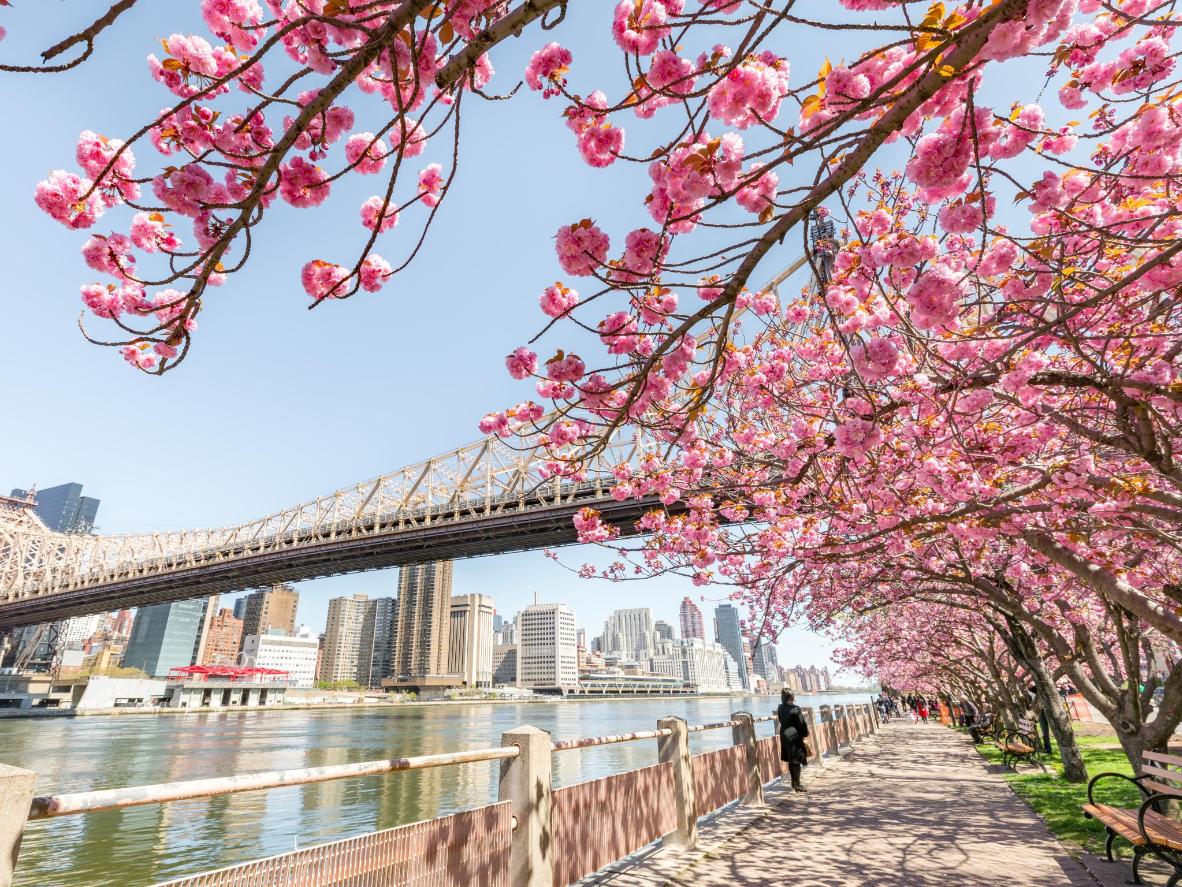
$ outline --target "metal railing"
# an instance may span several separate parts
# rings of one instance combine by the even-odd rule
[[[248,884],[349,884],[363,881],[324,880],[327,861],[348,853],[350,871],[383,872],[393,878],[391,865],[412,865],[408,849],[445,839],[479,841],[492,854],[501,840],[505,864],[512,870],[500,882],[519,887],[548,887],[581,877],[662,837],[684,847],[695,843],[697,818],[731,802],[761,803],[764,783],[781,775],[775,736],[756,740],[756,724],[776,721],[775,715],[757,717],[741,712],[722,722],[689,726],[679,718],[663,718],[655,730],[553,741],[546,732],[527,727],[504,733],[500,747],[83,792],[32,797],[33,773],[0,765],[0,887],[8,887],[24,822],[147,805],[471,763],[502,761],[499,790],[501,804],[472,810],[468,818],[442,817],[170,882],[181,887]],[[551,787],[551,756],[555,753],[627,742],[653,740],[658,740],[658,765],[558,789]],[[877,729],[873,707],[860,705],[804,709],[812,742],[811,759],[818,762]],[[693,756],[689,754],[689,734],[729,727],[733,730],[734,746]],[[242,880],[265,871],[307,871],[309,880]],[[586,831],[613,817],[619,820],[602,835]],[[491,829],[510,823],[500,836],[483,833],[474,823],[484,822]],[[557,834],[558,858],[543,859],[542,848],[552,848]],[[480,832],[473,837],[456,836],[460,826]],[[461,884],[441,870],[441,884]],[[366,838],[372,838],[372,858],[366,863]],[[424,838],[424,828],[438,830],[431,840]],[[501,808],[508,801],[511,815]]]

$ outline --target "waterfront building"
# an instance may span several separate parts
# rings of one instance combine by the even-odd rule
[[[480,594],[451,596],[447,673],[459,676],[464,687],[491,687],[493,680],[493,617],[495,609],[493,598]]]
[[[207,597],[197,637],[194,643],[194,649],[191,662],[196,665],[204,659],[210,631],[219,603],[220,595],[216,594]]]
[[[64,533],[89,533],[94,525],[101,500],[81,495],[83,487],[80,483],[73,482],[34,491],[13,489],[12,494],[13,498],[25,499],[34,494],[37,499],[33,509],[40,520],[51,530]]]
[[[605,655],[618,654],[628,659],[643,660],[652,656],[655,651],[658,638],[654,627],[651,610],[647,608],[633,608],[614,611],[605,623],[602,639],[602,644]]]
[[[447,560],[435,562],[404,566],[401,570],[390,679],[382,681],[383,686],[420,692],[434,691],[458,685],[458,679],[448,675],[449,634],[453,563]]]
[[[689,597],[684,597],[680,607],[680,621],[682,638],[697,638],[706,641],[703,616],[701,610]]]
[[[301,626],[298,633],[288,634],[279,629],[272,629],[268,634],[247,636],[243,643],[243,664],[248,667],[281,670],[289,673],[291,686],[309,688],[314,686],[316,674],[316,663],[320,640],[305,626]]]
[[[672,625],[662,620],[658,620],[654,622],[654,629],[658,642],[664,640],[673,640],[676,636]]]
[[[576,687],[578,683],[575,613],[566,606],[559,604],[540,604],[536,603],[522,610],[519,616],[518,686],[539,690],[565,692]]]
[[[358,678],[363,628],[370,601],[366,594],[355,594],[350,597],[333,598],[329,602],[322,653],[317,673],[318,681],[326,683],[357,682]],[[368,680],[368,663],[364,669]]]
[[[290,635],[295,633],[299,594],[297,590],[288,585],[278,584],[267,590],[262,590],[251,593],[245,599],[243,622],[244,637],[264,635],[274,629],[279,629]]]
[[[694,692],[693,688],[686,685],[679,677],[662,674],[627,675],[615,669],[580,674],[579,686],[571,691],[570,695],[589,696],[681,695]]]
[[[210,621],[203,653],[197,664],[212,666],[231,666],[236,664],[242,641],[243,625],[242,620],[234,616],[233,610],[226,608],[220,608]]]
[[[493,647],[492,655],[493,663],[493,686],[517,686],[517,663],[518,649],[516,644],[498,644]]]
[[[742,689],[751,689],[743,649],[744,644],[738,609],[730,604],[721,604],[715,610],[714,618],[716,642],[723,646],[737,665]]]
[[[767,638],[761,638],[750,659],[755,667],[755,673],[770,684],[780,684],[780,664],[777,659],[775,643]]]
[[[832,682],[828,666],[825,666],[821,671],[821,677],[824,690],[829,691],[832,687]]]
[[[730,657],[722,646],[694,637],[662,641],[658,653],[650,659],[652,672],[673,677],[701,692],[725,692],[732,689],[728,674],[727,661]]]
[[[88,616],[73,617],[60,623],[59,636],[59,645],[62,650],[84,649],[93,636],[99,632],[105,618],[105,614],[96,614]]]
[[[744,679],[745,675],[741,673],[740,668],[732,656],[724,650],[725,654],[724,664],[726,669],[728,689],[733,692],[749,689],[749,684],[744,684]]]
[[[358,660],[358,682],[367,687],[374,688],[380,687],[382,680],[391,675],[391,662],[397,613],[397,597],[382,597],[370,601],[367,607],[361,635],[360,650]]]
[[[202,623],[208,604],[207,597],[190,600],[145,606],[138,609],[122,662],[123,667],[140,669],[151,677],[165,677],[171,669],[192,664],[201,633]]]

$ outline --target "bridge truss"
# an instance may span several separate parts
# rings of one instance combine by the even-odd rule
[[[534,441],[486,439],[250,522],[220,528],[124,535],[70,535],[49,531],[30,510],[0,510],[0,628],[113,609],[259,587],[269,584],[418,562],[557,545],[576,541],[571,519],[579,509],[592,504],[612,520],[635,520],[655,503],[615,502],[610,496],[615,466],[636,461],[644,448],[634,438],[617,435],[573,477],[546,476],[547,452]]]

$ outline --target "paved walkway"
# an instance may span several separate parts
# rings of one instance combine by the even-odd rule
[[[703,830],[701,847],[690,852],[658,851],[631,868],[600,878],[597,883],[619,887],[654,887],[658,885],[713,887],[783,884],[835,887],[951,887],[1096,887],[1097,883],[1050,835],[1038,817],[1011,791],[1000,774],[993,772],[962,735],[943,727],[894,721],[833,765],[806,768],[807,794],[799,795],[778,788],[768,794],[769,808],[762,813],[745,811],[724,815]]]

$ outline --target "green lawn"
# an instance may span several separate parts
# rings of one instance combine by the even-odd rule
[[[1052,833],[1063,842],[1081,846],[1094,853],[1103,853],[1105,834],[1103,827],[1082,815],[1080,808],[1087,800],[1087,784],[1070,784],[1063,780],[1056,745],[1053,755],[1043,757],[1052,775],[1048,776],[1026,764],[1019,764],[1020,774],[1006,770],[1005,777],[1012,789],[1043,817]],[[1100,748],[1096,746],[1115,743],[1115,738],[1100,736],[1076,736],[1090,778],[1102,772],[1116,772],[1131,776],[1133,772],[1125,755],[1119,748]],[[1140,806],[1141,795],[1135,786],[1125,780],[1107,779],[1099,782],[1094,795],[1098,803],[1129,807]],[[991,744],[981,744],[976,748],[989,762],[1001,765],[1002,752]],[[1118,851],[1128,851],[1128,845],[1118,840],[1116,846]]]

